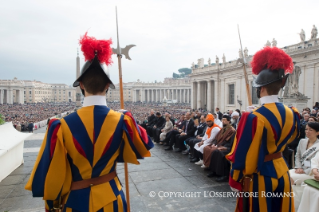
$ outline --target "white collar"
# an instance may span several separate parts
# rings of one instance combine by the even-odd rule
[[[270,103],[279,102],[278,97],[278,95],[268,95],[270,96],[265,96],[260,98],[260,101],[261,105],[268,103]]]
[[[106,97],[105,96],[96,95],[92,96],[84,97],[83,106],[84,107],[95,105],[98,105],[107,106],[106,99]]]

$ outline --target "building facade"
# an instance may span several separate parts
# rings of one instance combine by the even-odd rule
[[[191,99],[191,108],[203,108],[213,112],[216,107],[219,107],[221,111],[226,111],[229,109],[240,109],[245,110],[248,105],[248,101],[246,89],[246,84],[244,76],[242,55],[240,54],[238,59],[236,60],[226,62],[225,57],[223,59],[222,63],[219,62],[219,58],[216,58],[216,63],[213,65],[204,66],[201,58],[197,65],[193,65],[191,75],[190,73]],[[319,39],[315,38],[282,48],[285,52],[291,56],[296,66],[300,67],[301,71],[298,77],[299,92],[309,98],[307,104],[311,109],[315,102],[319,101]],[[253,76],[249,64],[246,68],[248,76],[249,87],[253,105],[258,106],[260,101],[257,97],[256,90],[252,86]],[[247,62],[251,61],[252,57],[248,55],[248,51],[246,47],[245,55]],[[279,98],[284,94],[281,91]]]
[[[115,89],[109,89],[106,95],[106,100],[109,102],[120,102],[120,93],[119,84],[115,84]],[[132,102],[133,100],[133,93],[132,88],[134,83],[130,82],[128,83],[123,83],[123,98],[125,102]]]
[[[133,102],[163,102],[164,96],[168,102],[185,103],[190,103],[191,95],[190,78],[186,77],[187,78],[165,78],[163,82],[149,83],[142,82],[138,80],[132,84],[133,95]]]
[[[21,104],[26,103],[51,102],[75,102],[75,88],[69,86],[65,84],[52,84],[44,83],[39,81],[19,80],[16,77],[12,80],[0,80],[0,105],[5,103],[10,104],[17,103]]]

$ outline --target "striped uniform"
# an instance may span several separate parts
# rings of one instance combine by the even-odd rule
[[[70,191],[71,182],[102,176],[116,170],[116,166],[117,162],[127,162],[135,164],[139,164],[138,159],[151,156],[149,150],[154,146],[151,140],[147,135],[145,130],[136,124],[135,120],[129,112],[123,114],[114,111],[105,106],[100,106],[95,105],[84,107],[73,113],[59,120],[53,120],[50,123],[29,180],[25,188],[32,191],[34,197],[43,197],[45,201],[45,207],[48,212],[53,206],[53,201],[59,199],[61,194],[65,203],[64,211],[71,212],[84,211],[82,212],[111,211],[126,211],[126,202],[122,187],[117,176],[111,181],[83,189]]]
[[[250,185],[250,192],[258,192],[258,196],[249,198],[249,203],[250,211],[270,211],[274,212],[285,211],[285,212],[294,211],[294,201],[289,192],[292,192],[290,181],[289,170],[285,161],[282,157],[264,163],[265,156],[271,154],[283,151],[288,143],[292,142],[299,134],[300,117],[298,111],[294,108],[289,108],[281,103],[276,102],[265,104],[251,113],[244,113],[240,120],[233,146],[231,151],[226,157],[232,164],[229,182],[230,186],[242,192],[242,187],[241,183],[245,175],[252,175],[253,181]],[[242,211],[243,203],[241,198],[237,199],[236,211]],[[275,194],[287,195],[283,198],[274,198]],[[272,195],[272,198],[266,198],[267,195]]]

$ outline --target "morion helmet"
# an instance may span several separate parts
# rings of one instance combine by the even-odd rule
[[[115,87],[113,83],[110,78],[110,74],[108,69],[107,66],[108,65],[112,64],[111,56],[112,54],[112,50],[110,46],[112,44],[112,40],[111,39],[107,40],[98,40],[93,37],[91,37],[87,36],[87,31],[83,37],[82,36],[79,42],[81,46],[81,50],[83,53],[86,61],[81,70],[80,76],[76,80],[73,84],[73,87],[77,87],[81,84],[79,83],[85,74],[89,71],[93,69],[96,69],[101,71],[105,74],[108,79],[110,83],[110,88],[115,89]]]
[[[258,77],[254,77],[253,86],[258,88],[269,84],[273,82],[281,80],[282,82],[282,87],[284,87],[289,74],[292,74],[294,66],[293,63],[292,58],[286,53],[283,50],[276,47],[265,47],[256,53],[253,57],[252,62],[251,60],[252,73]]]

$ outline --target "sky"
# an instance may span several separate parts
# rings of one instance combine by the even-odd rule
[[[113,43],[112,47],[116,49],[116,25],[115,6],[117,6],[118,16],[120,45],[123,49],[127,45],[136,44],[130,51],[131,60],[122,59],[123,82],[131,82],[139,80],[146,82],[163,81],[164,77],[169,77],[180,68],[186,67],[190,68],[192,63],[197,63],[198,58],[204,58],[206,64],[209,57],[213,63],[217,55],[221,59],[224,53],[227,61],[237,59],[240,46],[237,29],[237,24],[239,24],[243,48],[247,47],[250,55],[261,49],[268,40],[276,39],[280,48],[300,42],[299,32],[304,29],[308,40],[313,25],[319,26],[319,19],[318,15],[319,1],[297,1],[289,0],[245,1],[231,0],[223,1],[201,0],[122,0],[118,1],[102,0],[87,1],[81,0],[60,0],[50,1],[16,0],[12,1],[0,0],[0,79],[12,79],[16,77],[20,80],[36,80],[48,83],[64,83],[70,85],[74,82],[76,75],[76,63],[77,49],[80,49],[79,38],[88,30],[88,35],[101,39],[112,39]],[[113,58],[114,63],[109,67],[113,83],[118,83],[118,67],[116,54]],[[80,50],[81,67],[84,63],[84,58]]]

